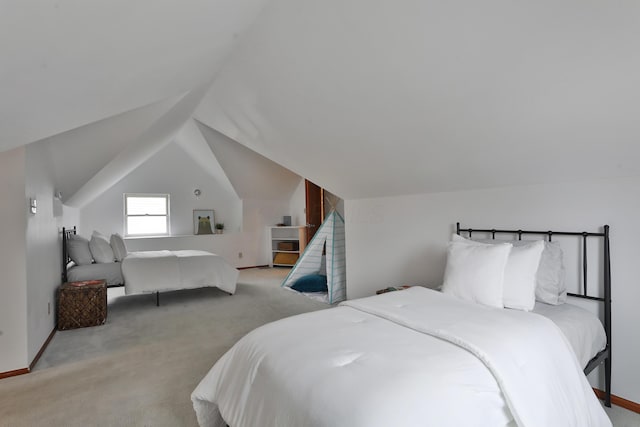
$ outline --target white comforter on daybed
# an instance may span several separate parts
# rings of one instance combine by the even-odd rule
[[[402,426],[498,426],[512,425],[536,427],[607,426],[611,424],[588,383],[567,341],[553,322],[539,315],[513,310],[495,309],[459,300],[454,297],[420,287],[344,303],[339,307],[289,318],[260,327],[243,338],[218,361],[193,392],[192,399],[201,426],[256,426],[347,426],[351,427]]]
[[[132,294],[183,289],[188,289],[213,286],[231,294],[235,293],[238,274],[238,270],[229,265],[222,257],[205,251],[193,250],[187,250],[171,251],[154,251],[131,252],[122,260],[122,273],[124,278],[126,294]]]

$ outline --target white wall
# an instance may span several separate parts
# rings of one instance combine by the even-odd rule
[[[640,322],[640,311],[636,308],[640,297],[636,268],[640,254],[638,248],[637,219],[640,215],[640,178],[623,179],[432,194],[346,201],[347,278],[349,298],[371,295],[378,289],[389,286],[407,284],[427,284],[435,286],[441,283],[445,265],[445,246],[458,221],[470,227],[494,227],[588,231],[597,230],[606,223],[611,226],[613,326],[613,394],[640,403],[640,372],[637,368],[637,362],[640,358],[640,343],[637,338],[637,326]],[[568,280],[578,275],[568,267]],[[597,379],[591,374],[592,383]]]
[[[26,263],[25,257],[26,249],[25,232],[27,217],[27,200],[25,196],[25,148],[18,148],[0,154],[0,222],[0,269],[2,273],[0,277],[0,373],[28,367],[27,346],[27,314]]]
[[[88,237],[95,229],[106,235],[117,232],[123,234],[123,193],[129,192],[152,193],[170,193],[171,237],[163,238],[143,238],[127,239],[126,243],[129,250],[196,249],[206,250],[219,254],[236,267],[242,267],[268,264],[267,239],[266,227],[281,222],[282,216],[289,213],[288,195],[279,200],[247,199],[241,200],[220,186],[177,145],[173,142],[92,202],[80,210],[79,233]],[[214,209],[215,222],[225,222],[224,235],[194,236],[193,232],[192,209]],[[203,192],[197,199],[192,192],[197,188]]]
[[[35,197],[37,201],[37,213],[33,215],[29,214],[27,219],[26,246],[28,354],[29,363],[33,360],[55,326],[56,288],[61,284],[61,237],[58,232],[57,223],[53,210],[54,189],[52,168],[47,147],[41,144],[31,144],[26,147],[26,169],[25,190],[27,197]]]
[[[226,232],[221,235],[215,235],[197,236],[193,235],[162,238],[143,238],[125,239],[128,251],[196,249],[209,251],[222,256],[235,267],[247,267],[265,265],[269,264],[269,240],[268,227],[280,222],[283,214],[288,207],[286,201],[244,200],[243,205],[243,232]]]
[[[63,207],[63,215],[56,218],[57,226],[61,232],[62,227],[72,228],[75,224],[76,226],[80,223],[79,210],[78,208],[71,207],[63,204],[62,209]]]
[[[233,233],[241,231],[241,215],[242,203],[235,195],[227,193],[198,166],[191,159],[178,145],[171,143],[92,202],[80,210],[81,214],[80,233],[90,235],[94,229],[106,235],[117,232],[124,234],[123,193],[170,193],[171,235],[193,235],[193,209],[214,209],[215,222],[225,222],[225,232]],[[198,198],[194,194],[195,189],[201,189],[201,194]]]
[[[0,199],[4,201],[0,206],[0,232],[3,237],[0,241],[0,269],[3,273],[0,289],[0,372],[26,368],[33,360],[55,326],[56,290],[61,281],[61,245],[58,227],[65,224],[65,214],[73,220],[74,210],[63,207],[63,216],[54,217],[53,202],[54,189],[52,168],[46,147],[41,144],[33,144],[0,154]],[[29,198],[37,199],[37,214],[29,213]]]
[[[294,192],[289,202],[289,210],[287,214],[291,216],[291,225],[296,226],[301,226],[306,225],[306,197],[305,180],[301,178],[299,183]]]
[[[345,213],[344,210],[344,200],[338,196],[326,190],[324,192],[324,204],[325,216],[331,213],[333,208],[337,212],[344,218]]]

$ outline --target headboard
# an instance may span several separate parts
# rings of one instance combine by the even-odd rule
[[[68,253],[67,244],[70,235],[76,235],[76,226],[74,226],[73,229],[67,229],[63,227],[62,230],[62,283],[66,283],[68,281],[67,274],[67,269],[68,265],[71,261]]]
[[[607,339],[607,346],[591,360],[584,369],[586,375],[599,365],[604,362],[605,366],[605,403],[606,407],[611,407],[611,287],[609,226],[604,224],[602,232],[575,232],[518,230],[461,228],[459,221],[456,225],[456,232],[459,236],[464,231],[471,239],[473,233],[491,234],[493,240],[497,234],[507,234],[522,240],[522,235],[533,235],[544,236],[550,241],[556,236],[574,236],[582,241],[581,261],[582,275],[582,286],[581,293],[568,293],[569,296],[579,298],[601,302],[604,304],[604,316],[603,323]],[[588,262],[587,239],[602,239],[603,255],[602,261],[603,287],[603,297],[591,296],[588,291],[588,279],[587,268]]]

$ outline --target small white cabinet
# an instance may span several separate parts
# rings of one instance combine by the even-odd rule
[[[306,227],[302,226],[275,226],[270,228],[270,233],[271,253],[270,266],[284,266],[289,267],[293,266],[306,246]]]

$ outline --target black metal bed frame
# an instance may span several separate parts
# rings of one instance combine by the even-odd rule
[[[68,253],[67,244],[70,235],[76,235],[77,231],[76,230],[76,226],[74,226],[73,229],[67,229],[63,227],[62,230],[62,283],[68,282],[67,270],[68,266],[71,261]]]
[[[62,228],[62,271],[61,275],[62,279],[62,283],[68,282],[68,276],[67,272],[68,266],[72,261],[68,253],[67,244],[70,235],[77,235],[77,230],[75,226],[71,229]],[[123,284],[117,284],[113,285],[107,285],[107,288],[122,287],[125,285]],[[156,306],[160,307],[159,306],[159,291],[156,291]]]
[[[548,241],[552,241],[552,236],[575,236],[582,237],[582,294],[568,293],[568,296],[591,300],[604,303],[604,327],[607,338],[606,347],[590,360],[584,370],[585,375],[604,362],[605,368],[605,393],[604,405],[611,408],[611,287],[609,225],[603,225],[603,232],[569,232],[547,231],[515,230],[461,228],[459,221],[456,225],[456,233],[467,232],[470,239],[473,233],[490,233],[495,240],[495,234],[503,234],[518,235],[518,240],[522,240],[522,235],[543,235],[547,237]],[[604,297],[596,297],[588,295],[587,266],[587,241],[589,237],[602,238],[604,254],[603,261],[603,275]]]

